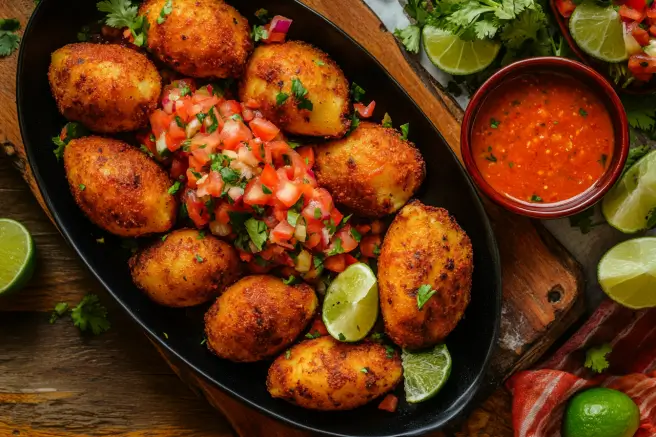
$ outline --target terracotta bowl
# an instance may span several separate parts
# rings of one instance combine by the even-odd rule
[[[656,93],[656,80],[652,79],[650,82],[638,85],[632,84],[625,88],[615,85],[612,80],[608,75],[606,66],[607,64],[590,56],[580,49],[572,37],[569,31],[569,19],[562,16],[558,10],[555,0],[550,0],[551,8],[556,21],[568,45],[575,55],[584,63],[590,66],[606,78],[607,78],[613,87],[618,91],[625,94],[638,95],[643,95]]]
[[[488,79],[473,96],[464,116],[461,132],[461,150],[466,169],[473,180],[480,190],[496,203],[515,213],[535,218],[550,219],[561,218],[578,213],[598,202],[617,180],[622,172],[629,151],[629,138],[627,117],[619,97],[609,82],[597,72],[584,64],[564,58],[556,57],[543,57],[523,60],[512,64],[500,70]],[[583,193],[573,198],[555,203],[526,203],[511,198],[499,192],[484,179],[475,162],[471,146],[473,128],[476,117],[490,93],[505,82],[522,75],[540,72],[556,73],[574,78],[586,84],[601,99],[610,115],[614,133],[614,152],[605,172],[593,186]]]

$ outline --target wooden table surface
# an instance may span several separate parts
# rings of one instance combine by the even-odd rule
[[[84,268],[39,206],[38,190],[24,160],[14,103],[16,54],[0,61],[0,182],[0,216],[12,218],[25,224],[34,237],[37,250],[36,275],[27,288],[12,296],[0,297],[0,437],[15,435],[39,437],[71,436],[195,436],[287,437],[306,435],[283,427],[228,398],[203,389],[205,396],[221,410],[229,413],[229,421],[181,382],[154,349],[135,323],[130,320]],[[529,220],[513,217],[489,205],[488,211],[494,223],[503,259],[505,311],[501,342],[493,367],[496,376],[502,378],[514,370],[532,364],[583,311],[577,293],[580,283],[578,267],[568,254]],[[379,21],[362,3],[351,0],[302,0],[344,28],[382,62],[435,123],[453,149],[458,151],[460,110],[443,95],[417,76],[389,34],[380,28]],[[62,301],[74,305],[88,292],[97,293],[110,312],[111,330],[98,337],[81,335],[67,317],[50,325],[49,316],[55,304]],[[501,389],[476,409],[457,435],[511,437],[509,394]],[[0,18],[19,18],[23,27],[34,6],[34,0],[0,0]],[[547,301],[547,294],[556,289],[562,297],[558,302]]]

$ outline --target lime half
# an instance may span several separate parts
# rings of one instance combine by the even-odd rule
[[[652,151],[637,162],[625,173],[621,179],[605,196],[602,203],[602,212],[610,225],[625,233],[633,233],[647,228],[650,214],[656,209],[656,151]]]
[[[478,40],[466,41],[451,33],[433,26],[428,25],[423,28],[423,39],[425,51],[433,64],[445,72],[455,75],[468,75],[483,70],[493,62],[502,46],[497,42],[489,40]]]
[[[446,345],[440,344],[429,350],[414,352],[403,350],[402,355],[402,360],[404,379],[404,387],[406,395],[406,400],[410,403],[417,403],[422,402],[431,398],[437,394],[449,378],[451,371],[452,361]]]
[[[656,237],[644,237],[625,241],[615,246],[604,255],[598,266],[598,279],[601,286],[608,296],[624,306],[634,309],[656,307]]]
[[[33,242],[31,236],[26,228],[21,224],[13,220],[2,218],[0,221],[0,294],[12,291],[21,288],[31,278],[34,268],[34,255]]]
[[[579,47],[588,54],[596,58],[607,62],[616,63],[628,59],[628,54],[625,46],[622,23],[619,15],[612,5],[606,7],[598,5],[595,1],[586,1],[576,7],[570,18],[569,27],[571,35]]]
[[[351,265],[336,277],[327,290],[323,305],[322,317],[328,331],[333,337],[341,341],[354,342],[364,338],[374,325],[378,316],[378,290],[376,277],[368,265],[361,263]]]

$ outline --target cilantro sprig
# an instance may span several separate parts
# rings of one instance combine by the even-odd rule
[[[134,38],[134,44],[138,46],[143,46],[146,42],[149,24],[145,17],[138,15],[138,6],[130,0],[104,0],[95,4],[98,10],[107,14],[105,18],[105,24],[112,27],[120,29],[129,28]]]
[[[21,29],[20,23],[18,20],[11,18],[0,19],[0,57],[5,57],[11,55],[19,46],[20,39],[16,32]]]

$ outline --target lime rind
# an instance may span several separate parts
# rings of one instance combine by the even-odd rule
[[[22,224],[10,219],[0,219],[0,294],[11,292],[20,288],[31,278],[34,268],[34,264],[33,260],[34,254],[33,240],[27,229]]]
[[[329,334],[340,341],[353,342],[362,340],[373,327],[378,317],[378,290],[376,276],[368,265],[361,263],[357,263],[350,266],[337,276],[327,290],[322,309],[322,318]]]
[[[442,388],[450,376],[452,364],[452,360],[446,345],[440,344],[431,349],[422,351],[414,352],[403,350],[402,355],[402,361],[404,376],[404,386],[407,402],[412,403],[417,403],[425,401],[435,396]]]
[[[429,59],[435,66],[452,75],[469,75],[485,69],[494,61],[501,47],[498,42],[490,40],[478,40],[466,41],[447,31],[427,24],[421,33],[425,51]]]
[[[644,237],[630,240],[620,243],[608,251],[602,258],[598,267],[598,280],[601,287],[608,296],[620,304],[633,309],[638,309],[656,307],[656,237]]]
[[[646,229],[648,225],[649,217],[652,211],[656,209],[656,151],[652,151],[642,158],[629,169],[615,186],[607,193],[602,202],[602,213],[610,225],[625,233],[634,233]]]
[[[569,20],[569,28],[571,36],[579,47],[585,52],[591,56],[606,62],[616,63],[628,60],[628,53],[625,46],[623,26],[619,14],[612,6],[604,7],[590,1],[586,1],[576,7]]]

